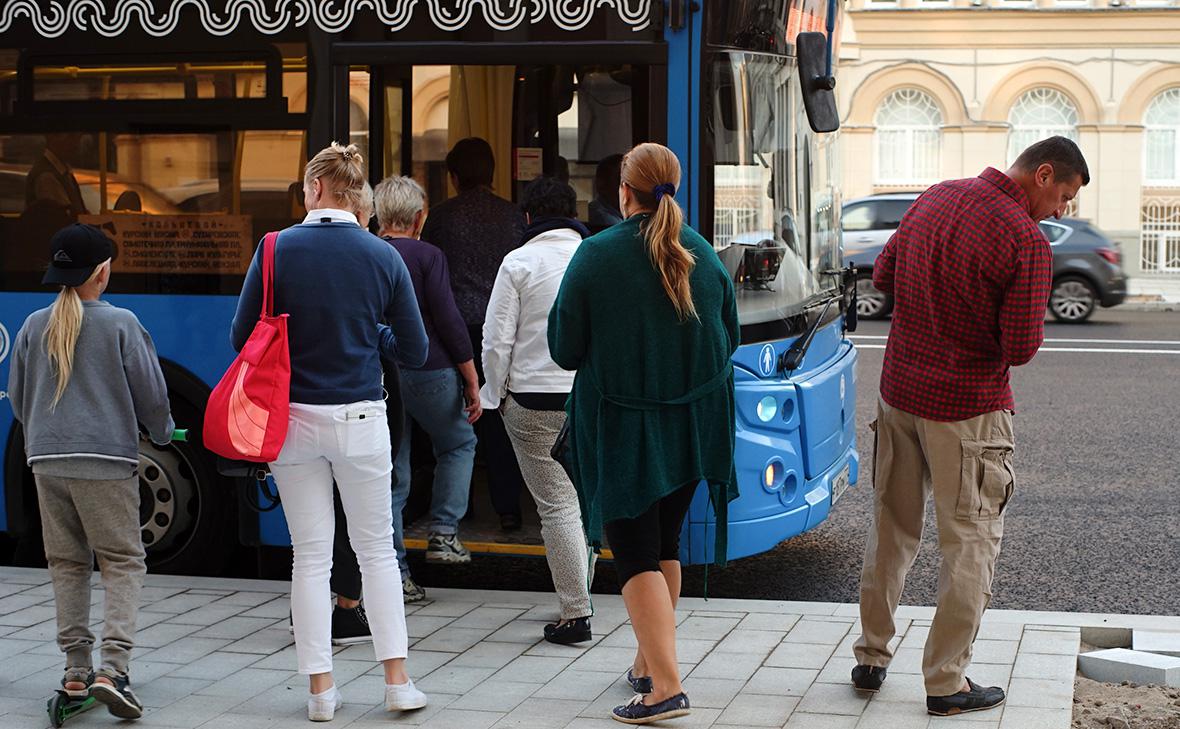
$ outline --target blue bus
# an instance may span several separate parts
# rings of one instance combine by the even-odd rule
[[[736,284],[744,342],[735,356],[739,498],[730,508],[729,558],[758,554],[823,522],[858,472],[854,424],[856,350],[844,335],[855,319],[854,288],[841,264],[832,54],[839,27],[837,3],[829,0],[537,0],[392,2],[388,0],[32,0],[0,16],[0,385],[7,383],[9,342],[26,316],[53,298],[39,282],[51,233],[74,219],[103,227],[117,244],[109,301],[134,311],[156,340],[178,424],[199,435],[206,396],[233,357],[227,331],[249,258],[263,234],[302,219],[301,169],[308,155],[336,138],[361,145],[373,183],[392,173],[414,175],[436,203],[451,195],[443,159],[455,139],[481,135],[498,157],[495,192],[511,200],[540,173],[567,178],[578,192],[581,217],[614,192],[599,180],[612,157],[647,139],[668,144],[683,161],[684,175],[678,198],[693,225],[713,242]],[[281,509],[258,510],[263,484],[222,474],[197,437],[186,443],[140,447],[141,524],[152,569],[217,575],[241,549],[289,544]],[[33,563],[40,553],[38,512],[31,474],[24,464],[22,434],[8,407],[0,407],[0,523],[18,563]],[[478,514],[488,512],[477,468],[474,521],[464,539],[477,552],[539,553],[536,527],[507,535],[480,527]],[[706,562],[714,521],[702,490],[689,512],[682,554],[686,563]],[[411,548],[425,544],[412,526],[406,533]]]

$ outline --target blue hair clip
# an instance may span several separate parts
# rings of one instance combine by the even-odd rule
[[[670,183],[662,183],[653,188],[653,194],[657,203],[666,195],[671,196],[675,196],[676,192],[676,189],[674,185]]]

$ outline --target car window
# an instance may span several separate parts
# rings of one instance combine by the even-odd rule
[[[894,230],[898,228],[903,217],[912,204],[913,200],[884,200],[879,203],[877,229]]]
[[[844,231],[866,231],[872,229],[874,220],[874,205],[870,203],[860,203],[845,207],[842,212],[842,225]]]
[[[1067,226],[1043,221],[1038,225],[1050,244],[1055,243],[1062,239],[1070,230]]]

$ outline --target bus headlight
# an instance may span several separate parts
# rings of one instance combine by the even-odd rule
[[[756,409],[758,418],[763,422],[769,422],[774,418],[778,410],[777,401],[773,396],[767,395],[758,402]]]

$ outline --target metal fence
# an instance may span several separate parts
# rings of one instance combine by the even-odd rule
[[[1146,273],[1175,274],[1180,272],[1180,197],[1159,197],[1154,196],[1144,198],[1141,210],[1141,229],[1140,262],[1142,271]]]

